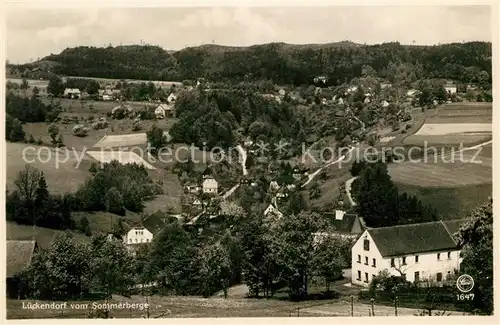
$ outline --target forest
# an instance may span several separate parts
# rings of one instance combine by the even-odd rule
[[[120,79],[158,80],[175,81],[194,80],[201,78],[213,81],[233,82],[244,81],[269,80],[277,84],[301,85],[314,83],[315,77],[322,76],[328,77],[326,83],[320,82],[322,86],[336,86],[362,76],[362,66],[371,66],[378,76],[390,81],[397,72],[395,68],[405,64],[418,79],[447,78],[457,82],[474,83],[481,85],[492,84],[491,68],[492,44],[487,42],[454,43],[430,46],[403,45],[397,42],[374,45],[362,45],[349,42],[341,42],[321,45],[291,45],[283,43],[273,43],[244,47],[226,47],[215,45],[208,45],[187,48],[171,53],[159,47],[149,45],[141,46],[137,45],[100,48],[84,46],[64,49],[60,54],[52,54],[35,63],[7,67],[21,73],[35,69],[41,69],[51,66],[51,72],[61,75],[88,77],[102,77]]]

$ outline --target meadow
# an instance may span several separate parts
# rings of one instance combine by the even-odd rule
[[[422,146],[424,143],[443,146],[470,145],[481,143],[491,139],[492,135],[492,103],[455,103],[443,105],[437,108],[434,114],[428,114],[422,126],[415,132],[404,139],[403,144],[410,146]]]

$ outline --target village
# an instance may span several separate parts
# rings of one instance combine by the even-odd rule
[[[28,64],[6,64],[6,152],[7,314],[9,318],[100,318],[385,316],[484,315],[492,313],[492,277],[479,278],[483,267],[492,273],[492,122],[491,43],[442,44],[434,46],[413,46],[396,43],[365,45],[341,42],[337,47],[298,47],[289,53],[290,44],[264,44],[235,51],[216,45],[169,52],[151,45],[70,48]],[[22,307],[25,301],[44,303],[148,304],[147,310],[119,309],[46,310],[39,313]],[[457,67],[434,68],[452,57]],[[272,53],[284,53],[277,64]],[[254,71],[237,61],[260,67]],[[470,51],[485,54],[476,60]],[[96,78],[96,62],[103,66]]]

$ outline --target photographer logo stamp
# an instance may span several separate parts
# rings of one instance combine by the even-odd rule
[[[471,291],[474,287],[474,282],[473,278],[470,275],[464,274],[460,276],[459,276],[456,282],[456,285],[458,289],[459,290],[463,293],[467,293]]]

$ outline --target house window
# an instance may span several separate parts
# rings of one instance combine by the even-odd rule
[[[132,239],[130,237],[129,242],[130,243],[132,243]]]
[[[364,249],[365,251],[369,251],[370,243],[368,239],[364,239]]]
[[[361,263],[361,255],[358,254],[358,261],[356,262]]]
[[[373,263],[372,264],[373,267],[376,267],[376,260],[374,257],[372,260]]]
[[[136,237],[135,240],[136,244],[138,241],[138,239]]]
[[[361,280],[361,271],[358,271],[357,274],[357,280]]]
[[[403,257],[402,260],[402,264],[405,265],[406,265],[406,257]]]
[[[451,252],[448,252],[447,255],[448,260],[451,260]]]
[[[441,253],[437,253],[437,260],[439,261],[441,257]]]
[[[420,280],[420,271],[419,273],[418,271],[414,273],[414,281],[417,282]]]
[[[395,267],[395,262],[393,257],[391,260],[391,267]]]
[[[364,282],[368,283],[369,282],[368,277],[368,273],[365,272],[365,281]]]
[[[415,263],[418,263],[419,261],[419,257],[417,254],[415,257]]]
[[[363,264],[368,265],[369,263],[369,258],[367,257],[365,257],[365,263]]]
[[[146,239],[146,242],[149,242],[149,239]]]
[[[437,273],[437,282],[441,282],[442,280],[442,273]]]

